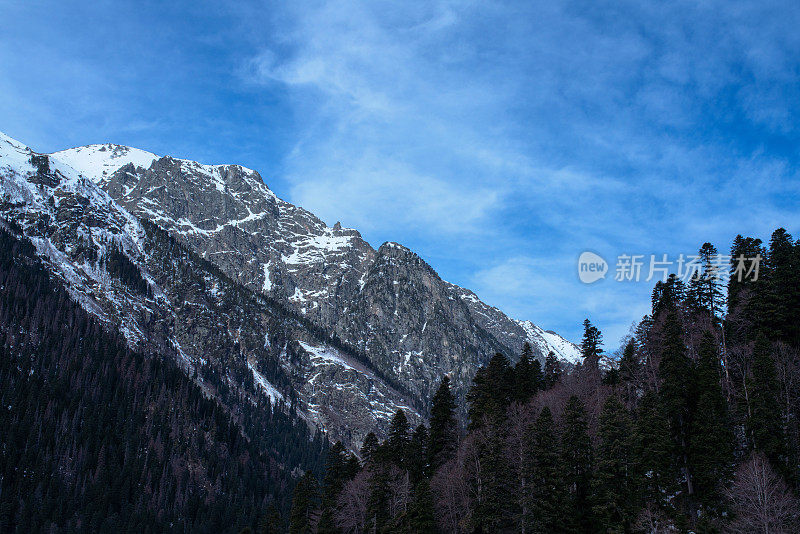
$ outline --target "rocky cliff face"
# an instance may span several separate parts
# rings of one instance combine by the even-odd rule
[[[4,136],[0,138],[3,217],[18,223],[85,308],[124,330],[130,342],[182,359],[190,372],[200,369],[217,377],[238,395],[269,394],[275,401],[297,406],[303,417],[355,445],[369,430],[382,430],[397,407],[408,407],[413,418],[423,413],[442,374],[450,374],[457,393],[462,399],[476,369],[498,350],[514,358],[527,340],[541,356],[552,350],[561,358],[573,362],[579,353],[573,344],[528,322],[517,321],[479,300],[473,292],[445,281],[419,256],[395,242],[373,249],[356,230],[327,225],[312,214],[277,197],[255,171],[236,165],[204,165],[116,145],[91,145],[42,156],[50,167],[43,173],[31,160],[31,150]],[[138,294],[111,275],[104,260],[113,244],[142,272],[151,294]]]
[[[496,350],[513,357],[520,353],[523,343],[529,340],[540,358],[552,350],[564,360],[574,362],[578,357],[577,347],[553,333],[547,333],[531,323],[512,320],[496,308],[484,304],[473,292],[442,280],[433,269],[413,252],[398,244],[386,243],[376,251],[354,230],[327,226],[310,212],[281,200],[265,186],[257,172],[235,165],[210,166],[168,157],[143,156],[141,151],[113,145],[94,145],[56,153],[90,176],[132,214],[151,220],[174,233],[205,258],[248,287],[289,302],[297,311],[367,354],[381,371],[401,381],[423,404],[428,399],[442,374],[451,374],[458,394],[464,392],[477,366],[485,362]]]
[[[74,299],[113,328],[120,329],[130,344],[153,355],[175,358],[209,395],[216,397],[233,415],[241,412],[242,404],[266,394],[279,409],[294,410],[311,424],[326,429],[332,437],[356,448],[368,431],[385,432],[392,413],[404,408],[413,420],[421,420],[407,393],[387,379],[364,357],[329,336],[324,331],[275,300],[244,287],[153,223],[139,220],[114,201],[106,192],[55,156],[40,155],[0,133],[0,222],[31,241],[54,275],[62,281]]]

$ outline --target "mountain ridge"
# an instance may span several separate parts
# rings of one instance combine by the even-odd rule
[[[442,374],[450,375],[461,404],[473,374],[496,351],[515,357],[527,340],[541,358],[550,349],[569,362],[578,349],[558,335],[548,339],[540,328],[509,318],[498,309],[485,304],[471,291],[445,281],[414,251],[390,241],[375,249],[354,229],[327,225],[312,213],[278,198],[255,170],[237,165],[205,165],[117,145],[89,145],[42,156],[3,134],[0,143],[0,173],[3,179],[3,215],[21,222],[40,253],[47,257],[84,308],[116,324],[133,344],[145,342],[184,361],[187,369],[208,366],[242,396],[259,390],[274,400],[295,406],[304,418],[354,447],[368,431],[385,432],[392,412],[403,407],[414,421],[422,416]],[[152,301],[122,291],[95,257],[106,257],[110,243],[121,248],[154,292]],[[243,296],[230,300],[231,284],[242,284]],[[296,316],[268,302],[286,303]],[[210,333],[224,323],[221,340]],[[175,253],[174,237],[187,251]],[[361,361],[375,369],[365,374]],[[33,156],[48,168],[36,168]]]

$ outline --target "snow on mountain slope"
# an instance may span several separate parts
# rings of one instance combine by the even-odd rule
[[[245,286],[289,304],[298,312],[369,356],[382,372],[408,386],[423,404],[428,401],[443,373],[452,375],[457,393],[465,393],[476,369],[498,350],[515,360],[527,340],[541,359],[551,350],[568,362],[576,359],[569,343],[558,336],[509,318],[500,310],[482,302],[472,291],[443,281],[422,258],[401,245],[388,242],[375,251],[356,230],[327,225],[309,211],[278,198],[255,171],[234,165],[206,165],[112,145],[94,145],[57,153],[100,184],[119,204],[135,215],[158,224]]]
[[[144,150],[108,143],[110,144],[97,144],[69,149],[53,153],[51,156],[69,165],[97,183],[101,183],[120,168],[128,164],[132,164],[137,167],[147,168],[160,157]]]
[[[555,353],[556,357],[572,364],[580,363],[582,359],[580,348],[573,343],[568,341],[554,332],[544,330],[538,326],[529,321],[516,321],[526,332],[528,341],[534,348],[538,348],[542,353],[546,354],[551,351]]]
[[[385,434],[391,415],[399,407],[409,408],[409,401],[373,372],[353,371],[352,366],[308,356],[297,343],[327,347],[324,335],[294,319],[284,310],[219,273],[211,264],[199,259],[153,225],[139,221],[93,181],[54,155],[39,154],[5,135],[0,133],[0,224],[19,233],[18,227],[36,247],[56,278],[61,279],[74,299],[88,311],[122,333],[133,347],[175,358],[182,367],[193,374],[209,396],[220,390],[212,384],[222,382],[228,390],[241,391],[245,398],[269,397],[273,403],[286,402],[291,397],[309,410],[300,414],[308,421],[329,430],[333,439],[342,439],[354,449],[369,431]],[[142,284],[132,283],[110,265],[110,250],[121,250],[123,266],[129,260],[136,268],[126,267],[127,278],[141,276]],[[328,347],[346,361],[348,353]],[[416,411],[408,409],[412,420],[420,420]],[[168,164],[184,165],[171,159]]]

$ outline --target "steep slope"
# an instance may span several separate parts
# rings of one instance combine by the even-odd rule
[[[0,214],[34,244],[49,268],[82,307],[106,323],[119,329],[135,349],[174,358],[210,394],[236,414],[244,404],[256,402],[265,395],[329,431],[333,439],[341,438],[354,447],[370,431],[385,432],[391,412],[406,407],[413,420],[418,418],[400,384],[392,382],[366,358],[279,302],[244,287],[151,222],[137,220],[94,183],[56,157],[37,154],[4,135],[0,139]],[[337,357],[319,359],[320,352]],[[351,372],[358,363],[363,372]]]
[[[203,257],[220,266],[223,271],[246,286],[290,303],[298,312],[365,353],[380,371],[404,384],[419,401],[426,403],[443,373],[453,374],[457,394],[463,394],[476,368],[498,350],[514,358],[521,350],[523,342],[529,341],[541,358],[550,351],[571,361],[577,348],[561,337],[507,317],[500,310],[484,304],[473,292],[442,280],[429,265],[405,247],[387,242],[376,251],[355,230],[326,225],[311,213],[282,200],[265,186],[258,172],[235,165],[208,165],[167,157],[161,158],[117,145],[95,145],[62,151],[53,155],[73,162],[131,213],[150,220],[170,231]]]
[[[99,321],[77,305],[38,257],[34,246],[0,227],[0,415],[0,532],[239,532],[244,526],[253,526],[270,501],[286,512],[294,469],[320,471],[324,440],[310,437],[309,428],[262,401],[234,415],[220,406],[169,359],[149,358],[130,350],[122,337],[101,327]]]

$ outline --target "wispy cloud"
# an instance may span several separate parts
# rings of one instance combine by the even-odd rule
[[[222,3],[177,1],[168,5],[121,1],[78,8],[58,2],[9,3],[0,19],[0,73],[0,119],[0,127],[48,150],[63,144],[112,140],[209,162],[234,160],[260,170],[277,193],[333,222],[358,227],[371,242],[400,241],[421,252],[448,280],[475,288],[484,299],[518,317],[531,318],[574,337],[587,313],[606,331],[609,344],[646,308],[650,287],[600,283],[586,288],[575,281],[575,257],[588,248],[612,257],[622,253],[690,253],[707,240],[724,250],[737,232],[765,237],[777,225],[798,232],[800,113],[800,3],[789,1],[761,2],[724,0],[661,2],[572,0],[567,2],[442,0],[404,2],[320,0]]]

